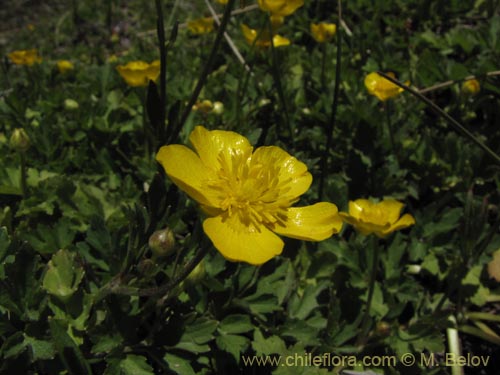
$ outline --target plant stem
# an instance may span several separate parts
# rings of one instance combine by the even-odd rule
[[[233,7],[235,0],[229,0],[227,4],[214,42],[209,56],[201,73],[195,88],[182,115],[180,120],[168,135],[168,143],[171,143],[175,137],[177,137],[188,117],[201,91],[205,84],[211,69],[228,23],[231,16],[231,10]]]
[[[20,184],[22,195],[25,199],[26,198],[27,192],[27,184],[26,182],[27,178],[26,157],[25,152],[21,151],[20,153],[19,151],[20,159]]]
[[[372,266],[369,283],[369,287],[365,310],[361,324],[360,334],[359,335],[356,342],[356,346],[363,345],[366,341],[369,329],[370,329],[370,312],[375,286],[379,260],[379,247],[377,241],[377,237],[372,236],[372,245],[371,251],[373,251]]]
[[[384,104],[386,115],[386,121],[387,129],[389,134],[389,138],[392,151],[395,157],[399,167],[400,164],[399,155],[399,154],[395,144],[393,130],[391,121],[392,107],[391,102],[389,101],[385,101]]]
[[[452,353],[455,359],[462,355],[458,333],[456,326],[457,323],[455,318],[452,314],[448,319],[453,326],[448,328],[447,329],[448,349],[448,353]],[[453,363],[451,366],[452,375],[464,375],[462,366],[458,365],[457,363]]]
[[[340,84],[341,66],[342,39],[341,34],[341,27],[342,11],[341,0],[338,0],[337,4],[338,10],[338,21],[339,27],[337,31],[337,43],[336,66],[335,82],[332,106],[330,120],[327,126],[327,138],[321,161],[321,171],[318,194],[319,200],[323,200],[325,182],[328,171],[328,164],[329,152],[333,139],[333,133],[335,125],[338,102]]]
[[[160,0],[155,0],[157,13],[157,30],[158,42],[160,58],[160,75],[159,79],[160,91],[160,122],[159,126],[163,128],[165,125],[165,117],[166,95],[166,50],[164,24],[164,20],[162,6]]]
[[[406,85],[382,72],[379,71],[378,74],[400,87],[409,92],[420,100],[426,104],[436,113],[441,116],[446,120],[457,130],[471,140],[482,149],[489,155],[500,165],[500,156],[483,143],[475,136],[456,120],[435,104],[430,100],[417,91],[411,88]]]

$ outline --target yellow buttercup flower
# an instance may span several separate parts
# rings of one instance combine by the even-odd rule
[[[217,3],[224,5],[228,3],[228,0],[216,0]]]
[[[381,76],[375,72],[373,72],[366,76],[364,82],[365,86],[370,94],[376,96],[379,100],[384,101],[388,99],[396,96],[400,94],[404,90],[398,86],[386,79]],[[386,74],[392,78],[396,78],[395,77],[394,73],[390,72]],[[409,80],[404,84],[409,86]]]
[[[9,53],[8,56],[10,60],[13,64],[20,65],[24,65],[31,66],[37,63],[41,63],[42,59],[38,54],[38,51],[35,49],[31,49],[29,50],[17,50]]]
[[[129,86],[147,86],[150,80],[155,81],[158,77],[160,73],[160,60],[156,60],[149,64],[143,61],[132,61],[124,65],[120,65],[116,67],[116,68],[119,73]]]
[[[74,69],[74,66],[72,62],[68,60],[59,60],[58,62],[57,60],[57,65],[58,71],[62,74]]]
[[[249,45],[254,45],[258,47],[271,47],[271,39],[267,30],[265,30],[259,33],[257,30],[250,28],[244,24],[242,24],[241,27],[244,37]],[[272,38],[272,42],[274,47],[279,47],[286,46],[290,45],[290,40],[275,33]]]
[[[209,217],[204,220],[203,229],[214,245],[227,260],[234,261],[241,261],[256,265],[262,264],[282,252],[284,245],[282,240],[277,234],[302,240],[321,241],[340,231],[342,224],[335,204],[324,202],[304,207],[291,207],[310,186],[313,178],[305,165],[279,147],[271,146],[254,149],[246,138],[234,132],[218,130],[210,131],[201,126],[197,126],[189,136],[194,151],[182,145],[170,145],[161,147],[156,157],[172,181],[181,189],[200,204],[203,210]]]
[[[214,108],[214,104],[209,100],[203,100],[198,102],[192,106],[192,110],[195,111],[199,111],[205,114],[206,114],[210,113],[213,109]]]
[[[316,42],[320,43],[324,43],[332,40],[336,32],[336,25],[329,23],[322,22],[318,24],[312,23],[310,26],[311,33]]]
[[[261,10],[269,12],[273,15],[280,16],[287,16],[293,14],[296,10],[304,5],[304,0],[258,0],[258,3]]]
[[[403,207],[403,203],[390,199],[375,203],[365,199],[359,199],[355,201],[349,201],[349,213],[341,212],[339,214],[344,221],[354,226],[356,230],[365,235],[374,234],[380,238],[384,238],[389,234],[397,230],[403,229],[415,224],[415,219],[410,214],[406,214],[400,217],[400,214]]]
[[[473,95],[477,94],[480,90],[480,86],[479,82],[475,79],[471,79],[466,81],[465,81],[462,86],[462,92],[466,94]]]
[[[214,29],[214,22],[213,18],[209,17],[205,17],[190,21],[187,23],[187,27],[190,32],[197,35],[206,34],[212,32]]]

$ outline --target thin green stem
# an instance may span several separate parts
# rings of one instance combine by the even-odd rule
[[[337,43],[336,66],[335,81],[333,99],[330,120],[327,126],[327,138],[321,161],[321,171],[318,194],[319,200],[323,200],[325,182],[328,171],[328,165],[329,153],[333,140],[333,134],[335,126],[338,103],[339,91],[340,87],[341,65],[342,41],[341,33],[342,29],[341,27],[342,11],[341,0],[338,0],[337,4],[338,10],[338,21],[339,27],[337,31]]]
[[[285,123],[288,130],[291,142],[294,144],[293,130],[291,124],[283,88],[281,80],[280,69],[276,49],[274,45],[273,38],[273,28],[270,20],[268,17],[267,21],[267,25],[269,33],[269,37],[271,41],[270,46],[271,55],[272,73],[278,94],[279,99],[282,109],[284,116]]]
[[[165,40],[164,19],[161,1],[159,0],[155,0],[157,13],[157,29],[158,43],[160,58],[160,75],[159,79],[160,89],[160,122],[159,126],[164,127],[165,125],[165,117],[166,95],[166,44]]]
[[[358,346],[364,344],[366,340],[370,326],[370,311],[374,292],[379,261],[379,249],[377,241],[377,238],[373,236],[372,239],[373,243],[372,249],[373,253],[372,266],[369,283],[369,287],[366,304],[365,311],[361,322],[361,326],[360,333],[357,339],[356,344]]]
[[[327,43],[321,43],[320,47],[321,49],[322,57],[321,68],[320,81],[323,92],[325,90],[326,82],[326,66],[327,50],[327,46],[326,48]]]
[[[447,328],[448,349],[448,353],[453,354],[454,358],[459,358],[462,354],[461,346],[457,328],[456,327],[457,324],[456,319],[452,314],[448,319],[452,326]],[[457,363],[453,363],[451,366],[452,375],[464,375],[463,369],[464,368]]]
[[[26,157],[25,153],[22,150],[20,153],[19,151],[20,159],[20,184],[22,195],[25,199],[27,195],[27,181],[26,183],[27,178]]]
[[[206,82],[216,56],[220,46],[228,23],[231,16],[231,10],[233,7],[235,0],[229,0],[228,4],[227,4],[214,42],[209,56],[201,73],[195,88],[182,115],[180,120],[169,134],[167,143],[171,143],[175,137],[177,137],[185,123],[200,93]]]
[[[153,296],[166,295],[168,298],[168,294],[177,287],[180,283],[186,279],[193,270],[202,260],[208,252],[209,248],[208,246],[204,246],[199,248],[199,249],[191,259],[187,262],[179,273],[173,276],[171,280],[164,284],[157,287],[145,288],[143,289],[126,286],[121,283],[124,278],[124,274],[121,273],[116,276],[101,288],[94,299],[96,303],[110,294],[118,294],[132,296]]]
[[[430,100],[417,91],[411,88],[406,85],[382,72],[379,71],[378,74],[400,87],[409,92],[420,100],[426,104],[436,113],[441,116],[447,121],[460,133],[461,133],[471,140],[482,149],[489,155],[500,165],[500,156],[483,143],[475,136],[462,125],[434,103]]]
[[[389,138],[392,151],[398,163],[398,166],[400,163],[398,150],[396,147],[391,120],[392,110],[392,106],[390,101],[385,101],[384,104],[386,116],[386,120],[387,130],[389,134]]]

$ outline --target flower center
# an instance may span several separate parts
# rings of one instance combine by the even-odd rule
[[[272,229],[275,225],[284,225],[287,219],[287,209],[296,201],[286,196],[289,180],[280,180],[279,176],[280,170],[280,164],[275,160],[266,160],[264,165],[263,160],[252,159],[251,151],[244,153],[232,150],[228,153],[219,153],[218,158],[220,168],[216,173],[213,180],[209,182],[208,187],[217,191],[217,195],[219,199],[219,208],[229,216],[238,215],[241,222],[248,226],[252,226],[258,230],[260,225],[264,225]]]

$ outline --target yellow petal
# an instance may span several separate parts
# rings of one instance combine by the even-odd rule
[[[312,182],[312,176],[307,170],[307,166],[280,148],[275,146],[266,146],[257,148],[252,156],[252,164],[256,163],[260,163],[267,166],[275,166],[280,168],[276,171],[278,174],[278,187],[282,190],[281,195],[292,199],[297,198],[308,190]]]
[[[278,47],[287,46],[291,44],[290,40],[277,34],[273,36],[273,45],[274,47]]]
[[[264,263],[282,252],[284,244],[280,238],[263,226],[256,228],[252,226],[247,226],[240,222],[236,214],[230,217],[220,215],[216,217],[206,219],[203,224],[203,228],[205,232],[219,252],[227,259],[231,261],[240,261],[249,263],[255,265],[259,265]]]
[[[387,199],[389,200],[384,200],[376,205],[377,207],[383,215],[384,219],[391,224],[396,222],[400,216],[401,211],[404,205],[403,203],[397,201],[392,199]]]
[[[310,206],[302,207],[292,207],[287,210],[287,218],[285,228],[277,224],[273,229],[276,233],[292,238],[309,241],[321,241],[328,238],[342,229],[342,221],[338,214],[337,208],[334,204],[326,202],[321,202]]]
[[[219,169],[220,163],[220,154],[226,158],[226,160],[231,160],[231,156],[237,154],[242,155],[246,154],[250,155],[253,148],[245,137],[234,132],[228,131],[216,130],[210,131],[202,126],[197,126],[190,135],[189,139],[199,156],[202,162],[205,166],[214,170]]]
[[[383,232],[385,234],[391,233],[398,230],[403,229],[415,224],[415,220],[413,216],[409,214],[405,214],[396,222],[388,229]]]
[[[372,209],[373,205],[374,204],[370,201],[365,199],[359,199],[355,201],[349,201],[349,215],[353,217],[354,218],[359,219],[363,217],[363,213]]]
[[[188,194],[192,198],[201,204],[207,206],[217,206],[217,199],[213,190],[207,188],[205,183],[210,177],[211,171],[206,168],[195,153],[187,147],[180,145],[169,145],[161,147],[156,156],[156,160],[162,165],[167,174],[177,186]]]

